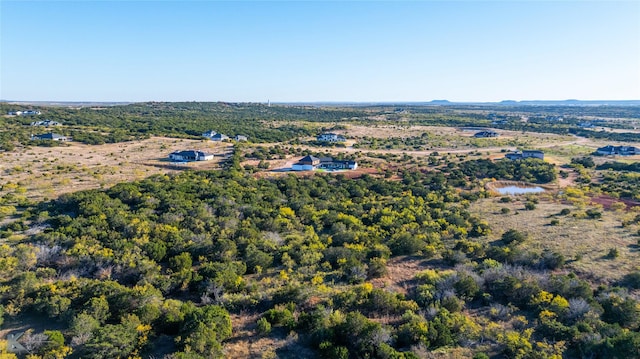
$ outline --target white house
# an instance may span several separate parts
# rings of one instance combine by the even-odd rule
[[[292,166],[292,170],[297,171],[305,171],[314,170],[320,163],[320,159],[316,157],[309,155],[308,155],[299,160],[298,162],[293,165]]]
[[[31,140],[42,140],[61,141],[70,141],[73,139],[72,138],[65,136],[53,133],[48,133],[44,134],[38,135],[33,135],[31,136]]]
[[[214,135],[210,138],[213,141],[223,141],[229,139],[229,137],[223,134],[219,133],[218,133]]]
[[[493,131],[492,131],[487,130],[478,132],[473,136],[476,138],[484,138],[499,137],[499,133]]]
[[[350,160],[335,160],[331,158],[320,158],[320,164],[316,167],[320,169],[335,170],[353,170],[357,169],[358,165],[356,161]]]
[[[596,154],[603,155],[621,155],[623,156],[640,154],[640,149],[633,146],[615,146],[609,145],[604,147],[599,148],[596,150]]]
[[[46,127],[51,126],[59,126],[60,124],[59,122],[53,121],[49,119],[46,119],[48,120],[31,122],[31,126],[42,126]]]
[[[248,140],[247,136],[241,135],[236,135],[234,138],[234,140],[239,142],[242,141],[248,141]]]
[[[329,157],[320,159],[313,156],[309,155],[304,157],[292,166],[292,170],[297,171],[308,171],[317,169],[334,170],[353,170],[357,169],[358,165],[356,161],[350,160],[335,160]]]
[[[319,141],[326,142],[342,142],[346,141],[345,137],[342,136],[334,133],[324,133],[317,136],[317,140]]]
[[[184,151],[177,151],[170,154],[169,157],[170,160],[180,162],[203,161],[212,160],[215,156],[212,154],[205,153],[201,151],[191,150],[186,150]]]
[[[203,137],[210,139],[218,133],[216,131],[210,130],[210,131],[205,132],[202,134],[202,138]]]
[[[544,154],[542,151],[536,150],[526,150],[522,151],[517,151],[505,154],[505,158],[512,160],[516,160],[529,158],[533,158],[544,159]]]

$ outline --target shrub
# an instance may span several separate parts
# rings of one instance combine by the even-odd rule
[[[533,202],[530,201],[525,203],[525,209],[528,210],[535,210],[536,208],[536,204]]]
[[[591,219],[598,219],[602,217],[602,212],[599,211],[595,209],[590,209],[585,212],[587,216]]]
[[[564,216],[569,214],[571,212],[570,209],[566,208],[565,208],[561,210],[559,214]]]
[[[625,275],[625,276],[622,281],[622,284],[630,288],[636,289],[640,289],[640,271],[636,271]]]
[[[291,303],[288,306],[279,305],[274,308],[267,311],[264,316],[269,323],[276,326],[283,325],[289,327],[293,327],[295,324],[295,319],[292,312],[293,306]]]
[[[610,259],[614,259],[619,257],[619,251],[618,249],[614,247],[615,248],[611,248],[606,256],[606,257]]]
[[[506,244],[510,244],[514,242],[517,244],[522,242],[526,239],[526,235],[525,234],[514,229],[510,229],[502,235],[501,240]]]
[[[271,331],[271,324],[266,318],[262,317],[257,322],[257,329],[258,333],[262,335],[266,335],[270,333]]]
[[[501,207],[501,212],[502,214],[506,214],[510,213],[511,210],[509,208],[505,207],[503,207],[502,209]]]
[[[557,219],[553,219],[549,224],[552,226],[556,226],[560,224],[560,221]]]
[[[561,268],[565,263],[565,256],[560,253],[552,251],[545,251],[542,256],[540,263],[542,267],[548,269],[552,269],[550,270]]]

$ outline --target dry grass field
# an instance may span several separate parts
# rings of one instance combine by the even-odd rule
[[[144,178],[154,174],[177,171],[187,168],[210,169],[217,168],[223,157],[219,155],[210,161],[189,163],[188,165],[175,166],[167,160],[170,152],[182,150],[195,149],[220,155],[232,149],[232,144],[200,140],[193,140],[158,137],[154,137],[146,140],[100,145],[87,145],[71,142],[59,147],[35,147],[22,148],[9,152],[0,152],[0,189],[4,186],[5,190],[0,190],[0,195],[5,195],[9,183],[18,185],[18,192],[34,201],[46,198],[54,198],[64,193],[88,189],[109,187],[116,183]]]
[[[484,199],[471,204],[470,211],[489,223],[493,231],[486,241],[491,242],[498,240],[506,230],[515,229],[528,234],[528,238],[520,247],[539,252],[546,250],[552,250],[563,254],[567,260],[566,268],[583,274],[599,283],[609,283],[620,278],[622,274],[635,270],[640,269],[640,252],[638,226],[623,227],[622,222],[631,218],[640,213],[639,209],[610,211],[599,209],[602,213],[601,219],[589,219],[584,214],[586,209],[599,207],[565,204],[544,193],[534,210],[524,210],[524,196],[510,203],[499,203],[499,197]],[[617,249],[619,254],[618,258],[609,258],[608,253],[613,248]],[[569,215],[558,215],[564,209],[570,210]],[[505,214],[501,212],[501,208],[508,208],[510,212]],[[560,221],[555,225],[550,225],[553,219]]]

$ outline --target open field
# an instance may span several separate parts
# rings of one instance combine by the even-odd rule
[[[211,169],[217,168],[223,157],[218,155],[213,161],[194,162],[187,165],[174,166],[167,158],[168,154],[174,151],[196,149],[220,155],[232,149],[232,144],[200,140],[195,140],[154,137],[146,140],[100,145],[87,145],[71,142],[59,147],[33,147],[18,149],[11,152],[0,152],[0,186],[10,183],[18,184],[20,191],[30,200],[40,200],[44,198],[54,198],[65,193],[87,189],[109,187],[115,183],[145,178],[154,174],[178,171],[184,168]]]
[[[570,204],[564,204],[547,194],[542,194],[535,210],[524,210],[525,196],[517,197],[520,199],[509,203],[499,203],[499,197],[480,200],[471,205],[470,211],[487,221],[493,230],[487,241],[492,242],[498,240],[505,231],[512,229],[527,233],[529,237],[521,246],[534,251],[552,250],[563,254],[567,260],[566,269],[576,271],[598,282],[607,283],[620,279],[620,274],[639,269],[640,257],[638,226],[623,227],[621,223],[638,214],[637,210],[631,211],[602,211],[602,219],[589,219],[584,215],[585,209],[597,207],[590,206],[580,208]],[[608,251],[615,247],[619,253],[619,258],[607,258]],[[570,210],[570,214],[563,216],[558,214],[564,209]],[[560,223],[554,226],[549,223],[556,218]],[[508,208],[510,212],[505,214],[501,212],[501,208]]]

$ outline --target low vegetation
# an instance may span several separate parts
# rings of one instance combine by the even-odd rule
[[[28,201],[26,183],[3,182],[0,215],[0,323],[4,332],[26,329],[21,342],[28,346],[29,358],[216,358],[220,357],[345,358],[421,358],[440,353],[463,357],[550,358],[640,358],[640,316],[637,235],[640,231],[640,216],[622,204],[607,209],[592,203],[588,195],[598,192],[613,197],[635,198],[638,185],[630,168],[601,169],[587,157],[577,158],[568,170],[592,179],[562,192],[516,197],[492,197],[483,186],[492,179],[546,184],[558,182],[559,166],[539,160],[488,160],[477,154],[433,154],[421,159],[404,154],[372,153],[369,158],[381,171],[349,177],[341,174],[256,174],[271,162],[308,154],[356,157],[337,148],[289,143],[239,146],[220,171],[185,170],[151,175],[98,189],[66,193],[44,201]],[[302,119],[324,123],[347,118],[349,123],[364,123],[377,115],[402,121],[402,112],[390,108],[358,109],[316,109],[218,104],[165,104],[149,103],[107,109],[51,110],[52,119],[64,119],[68,130],[103,130],[116,136],[116,124],[107,118],[120,113],[124,133],[119,139],[160,133],[193,136],[211,128],[233,135],[241,132],[263,142],[280,142],[314,134],[318,127],[306,126]],[[459,125],[468,125],[480,115],[445,114],[423,110],[412,121],[447,118]],[[33,169],[29,165],[7,168],[4,174],[22,174]],[[261,344],[251,352],[236,349],[242,340]],[[0,356],[11,358],[4,343],[0,343]],[[66,173],[78,169],[61,165],[53,169]],[[292,122],[271,127],[281,116]],[[171,121],[165,113],[183,113]],[[241,164],[245,160],[257,162],[257,167]],[[11,127],[25,120],[12,118]],[[238,116],[249,119],[239,124]]]

